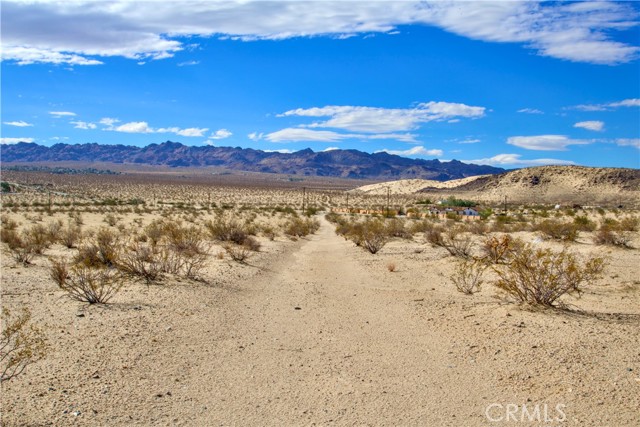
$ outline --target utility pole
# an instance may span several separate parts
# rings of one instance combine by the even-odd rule
[[[389,218],[390,214],[390,187],[387,187],[387,208],[386,217]]]
[[[305,210],[306,192],[306,187],[303,187],[303,193],[302,204],[302,208],[303,214]]]

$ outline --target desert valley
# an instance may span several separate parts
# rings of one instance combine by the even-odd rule
[[[27,346],[22,374],[2,383],[3,425],[396,425],[480,426],[505,417],[507,408],[521,420],[544,409],[549,425],[610,426],[634,425],[640,403],[640,282],[638,278],[638,170],[567,167],[541,167],[446,182],[413,180],[361,185],[356,181],[282,175],[143,168],[134,170],[113,164],[100,170],[66,164],[66,173],[52,173],[52,165],[27,168],[3,166],[2,221],[2,304],[8,324],[18,324],[28,307],[26,323],[7,344]],[[467,217],[460,205],[478,213]]]

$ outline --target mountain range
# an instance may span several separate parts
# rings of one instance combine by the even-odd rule
[[[177,142],[168,141],[160,144],[151,144],[144,147],[125,145],[110,145],[94,143],[78,144],[57,144],[50,147],[31,143],[20,143],[0,146],[0,157],[3,163],[10,162],[53,162],[62,161],[105,162],[133,164],[162,165],[172,167],[192,167],[215,166],[231,170],[311,176],[324,176],[363,179],[391,179],[418,178],[442,181],[480,175],[502,173],[504,169],[490,166],[469,164],[455,160],[444,162],[437,160],[412,159],[381,152],[371,154],[353,149],[316,152],[307,149],[291,153],[269,152],[249,148],[202,146],[187,146]]]

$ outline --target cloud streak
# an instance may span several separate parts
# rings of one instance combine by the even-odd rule
[[[507,141],[508,144],[529,150],[548,151],[566,151],[568,146],[573,145],[584,145],[592,143],[593,141],[571,139],[563,135],[538,135],[536,136],[517,136],[509,137]]]
[[[532,159],[521,159],[522,156],[517,154],[499,154],[492,157],[465,161],[463,162],[468,163],[495,166],[513,166],[518,167],[552,165],[572,165],[576,162],[564,160],[548,158]]]

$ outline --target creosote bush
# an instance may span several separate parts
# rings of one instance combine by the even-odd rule
[[[481,286],[484,282],[483,278],[483,274],[487,267],[481,260],[464,259],[458,261],[453,274],[451,278],[457,290],[467,295],[471,295],[479,291]]]
[[[542,233],[543,237],[550,239],[565,241],[573,241],[577,238],[578,228],[575,223],[571,223],[557,220],[548,219],[536,225],[536,230]]]
[[[289,220],[286,224],[284,228],[284,234],[291,237],[304,237],[311,234],[315,233],[319,228],[320,224],[317,219],[311,218],[304,218],[296,217]]]
[[[441,247],[447,250],[451,255],[463,258],[469,258],[472,256],[473,242],[470,235],[464,232],[464,228],[456,225],[452,225],[445,229],[441,227],[435,227],[431,230],[425,233],[425,238],[428,243],[435,247]]]
[[[1,317],[2,331],[0,338],[0,382],[8,381],[24,372],[28,365],[32,364],[44,358],[47,350],[47,345],[43,332],[37,327],[30,323],[31,315],[28,309],[24,308],[19,316],[12,316],[10,311],[6,308],[3,308]]]
[[[554,252],[549,249],[534,248],[529,243],[516,248],[508,264],[492,267],[500,279],[493,283],[499,288],[518,301],[532,305],[553,306],[564,294],[581,294],[584,285],[590,283],[599,278],[604,270],[604,259],[599,257],[590,257],[583,261],[565,248],[560,252]]]
[[[122,281],[120,276],[114,268],[96,268],[80,264],[72,265],[70,268],[65,260],[51,258],[50,276],[53,280],[71,299],[92,304],[105,304],[122,288]]]

